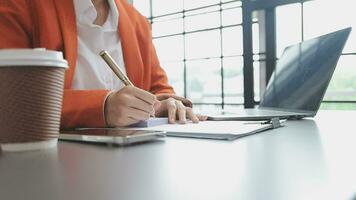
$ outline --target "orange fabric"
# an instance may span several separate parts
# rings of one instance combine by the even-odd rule
[[[105,124],[103,114],[104,101],[108,92],[105,90],[72,90],[71,85],[77,58],[77,42],[76,21],[73,0],[0,0],[0,49],[7,48],[44,48],[52,50],[62,51],[69,64],[69,68],[66,72],[61,124],[61,128],[84,127],[103,127]],[[173,89],[168,83],[166,75],[159,62],[152,41],[150,27],[145,18],[141,15],[129,4],[124,0],[115,0],[119,11],[119,18],[118,31],[122,44],[123,54],[128,76],[135,85],[135,86],[155,94],[168,93],[174,93]]]

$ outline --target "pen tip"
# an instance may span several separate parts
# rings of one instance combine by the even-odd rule
[[[107,51],[103,50],[101,51],[100,51],[99,55],[101,56],[107,53],[105,52]]]

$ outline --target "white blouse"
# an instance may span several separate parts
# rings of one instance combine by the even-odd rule
[[[104,50],[108,51],[113,58],[119,65],[124,73],[126,73],[123,57],[120,39],[118,33],[118,25],[119,13],[114,0],[108,0],[110,7],[110,11],[106,22],[101,26],[93,24],[97,15],[96,9],[90,0],[74,0],[78,38],[78,56],[72,84],[72,89],[83,90],[101,89],[112,90],[116,90],[123,87],[122,83],[102,59],[99,55],[100,51]]]

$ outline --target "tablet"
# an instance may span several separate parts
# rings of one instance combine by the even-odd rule
[[[113,144],[124,145],[141,142],[149,141],[165,137],[166,133],[165,131],[138,130],[129,130],[113,128],[84,128],[80,129],[66,131],[61,131],[59,137],[60,140],[73,141],[87,142],[102,143]]]

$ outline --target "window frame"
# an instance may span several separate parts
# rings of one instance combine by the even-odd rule
[[[304,41],[304,34],[303,3],[316,0],[240,0],[242,12],[242,23],[238,25],[242,26],[243,44],[243,54],[241,55],[243,58],[243,106],[246,108],[252,108],[261,103],[257,100],[255,100],[255,94],[254,79],[259,78],[259,84],[260,96],[265,90],[266,86],[277,63],[277,57],[276,53],[277,49],[276,12],[276,7],[291,4],[300,3],[301,7],[302,27],[301,25],[302,41]],[[158,16],[153,16],[152,5],[153,0],[149,0],[150,10],[150,16],[147,18],[152,25],[154,19],[180,13],[183,13],[183,21],[186,13],[192,10],[197,10],[206,7],[215,6],[237,1],[237,0],[226,1],[215,4],[193,9],[185,10],[184,9],[180,12],[171,13]],[[224,100],[224,86],[223,55],[221,51],[221,91],[222,103],[207,103],[195,102],[196,105],[220,105],[223,109],[225,105],[242,105],[237,103],[237,104],[226,103]],[[259,32],[259,52],[254,54],[253,43],[253,30],[252,26],[256,23],[258,24]],[[187,97],[187,83],[186,54],[184,51],[184,67],[183,71],[184,87],[184,96]],[[254,77],[254,62],[260,62],[259,68],[260,72],[258,77]],[[356,103],[356,101],[331,101],[327,100],[322,103]],[[223,26],[220,18],[220,25],[219,29],[221,34],[222,29],[229,26]],[[356,55],[356,51],[351,53],[342,53],[343,56],[352,55]],[[183,32],[176,35],[183,35],[188,34],[183,26]],[[254,56],[260,57],[255,61]],[[198,31],[190,31],[194,33]],[[160,36],[164,38],[168,36]],[[183,41],[185,41],[185,37],[183,37]]]

